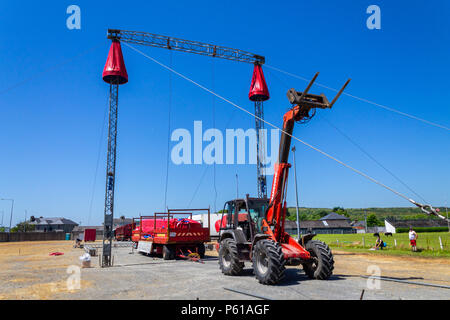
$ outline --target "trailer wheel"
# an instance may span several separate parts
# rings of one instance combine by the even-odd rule
[[[285,261],[281,246],[277,243],[271,240],[259,240],[254,246],[252,256],[253,268],[256,277],[261,284],[270,285],[275,285],[284,279]]]
[[[175,259],[175,248],[172,246],[168,245],[164,245],[163,248],[163,259],[166,260],[171,260]]]
[[[205,246],[202,242],[201,244],[198,244],[197,249],[197,251],[201,259],[203,259],[205,256],[205,250],[206,252]]]
[[[306,243],[305,249],[310,252],[312,262],[303,264],[303,268],[306,274],[310,279],[314,279],[325,280],[329,278],[332,274],[334,267],[334,261],[332,253],[328,245],[321,241],[316,240],[312,240]]]
[[[235,241],[230,238],[226,238],[220,242],[219,255],[219,265],[221,270],[223,274],[232,276],[236,276],[240,274],[244,267],[244,263],[239,261],[238,254],[237,246]]]

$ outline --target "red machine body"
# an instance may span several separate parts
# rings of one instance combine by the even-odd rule
[[[210,231],[209,224],[206,228],[199,222],[192,219],[192,213],[175,213],[170,211],[167,213],[156,213],[151,216],[140,216],[138,225],[135,221],[138,219],[133,219],[133,229],[131,238],[138,250],[150,254],[155,253],[160,254],[167,250],[174,253],[169,259],[172,259],[179,255],[184,256],[184,252],[198,252],[201,257],[204,253],[204,243],[210,241]],[[184,216],[189,215],[189,218],[184,217],[176,218],[176,216]],[[209,215],[209,209],[192,209],[195,210],[207,210]],[[145,249],[139,250],[140,246]]]
[[[115,229],[115,239],[118,241],[127,241],[131,240],[132,234],[132,224],[125,224],[127,225],[120,226]]]
[[[209,241],[210,237],[208,228],[203,228],[199,222],[194,220],[183,218],[156,218],[157,213],[155,216],[146,216],[142,221],[142,228],[141,225],[135,227],[132,233],[132,239],[134,242],[141,241],[152,241],[156,243],[166,244],[182,242]]]

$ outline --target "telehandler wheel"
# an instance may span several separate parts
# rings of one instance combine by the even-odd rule
[[[306,243],[305,249],[310,252],[311,256],[311,262],[303,264],[303,268],[307,276],[312,279],[326,280],[331,276],[334,268],[334,261],[332,253],[328,245],[323,242],[316,240],[312,240]]]
[[[263,284],[270,285],[274,285],[280,282],[284,277],[285,265],[285,261],[281,246],[277,243],[271,240],[260,240],[254,245],[252,257],[253,267],[255,275],[259,282]]]
[[[171,260],[175,259],[175,248],[173,246],[169,245],[164,245],[163,248],[163,259],[166,260]]]
[[[230,238],[226,238],[220,242],[219,255],[219,265],[221,270],[223,274],[228,275],[235,276],[239,275],[242,271],[244,267],[244,263],[239,261],[238,252],[237,246],[235,241]]]

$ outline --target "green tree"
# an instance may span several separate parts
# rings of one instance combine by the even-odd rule
[[[318,212],[318,214],[321,218],[329,214],[328,213],[328,212],[324,210],[322,210]]]
[[[350,216],[348,212],[342,207],[334,207],[332,210],[332,212],[334,212],[338,214],[342,215],[348,218],[350,218]]]
[[[373,214],[368,215],[367,218],[367,225],[368,227],[372,227],[376,226],[380,224],[380,222],[376,215],[372,213]]]
[[[11,228],[11,232],[27,232],[34,231],[35,229],[35,225],[33,225],[28,222],[19,222],[15,227]]]

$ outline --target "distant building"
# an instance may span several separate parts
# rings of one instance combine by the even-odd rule
[[[333,212],[326,216],[318,220],[305,220],[299,222],[300,226],[300,234],[306,234],[310,229],[313,233],[320,234],[339,234],[356,233],[350,224],[350,219],[344,216],[342,216]],[[296,221],[285,221],[285,230],[290,234],[297,234],[297,226]],[[328,217],[330,219],[325,219]]]
[[[356,220],[350,223],[353,229],[356,230],[356,233],[365,233],[366,231],[366,225],[365,221],[360,221]]]
[[[350,222],[350,218],[348,218],[342,215],[340,215],[334,212],[332,212],[327,215],[319,219],[320,220],[327,220],[325,221],[334,220],[344,220]]]
[[[385,224],[386,232],[396,233],[398,228],[409,228],[412,226],[413,228],[428,227],[448,227],[448,223],[445,220],[429,219],[403,220],[398,220],[390,218],[385,220]]]
[[[57,231],[61,232],[70,233],[78,224],[72,220],[60,217],[49,218],[39,217],[31,220],[35,220],[28,223],[35,226],[34,231],[39,232],[57,232]]]

